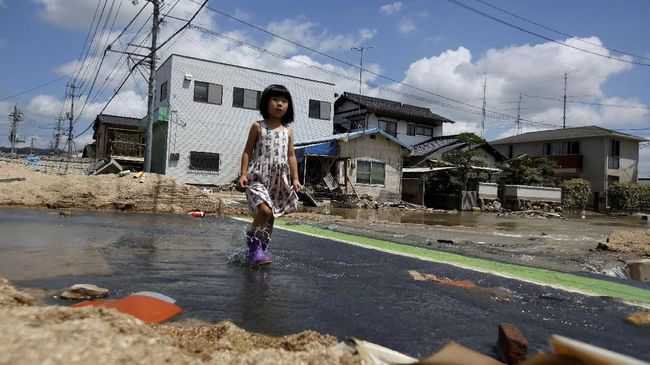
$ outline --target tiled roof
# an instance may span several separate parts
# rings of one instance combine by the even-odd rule
[[[367,96],[346,92],[339,99],[344,98],[361,105],[374,112],[381,115],[403,119],[421,121],[434,121],[450,123],[454,123],[454,121],[433,113],[427,108],[406,104],[390,100]]]
[[[645,138],[611,130],[595,126],[586,126],[582,127],[577,127],[561,129],[538,131],[525,133],[518,135],[504,138],[489,142],[492,144],[505,144],[553,140],[583,138],[606,136],[612,136],[625,139],[630,139],[642,142],[647,140]]]
[[[96,118],[95,123],[95,129],[98,125],[98,122],[102,124],[117,126],[132,127],[138,127],[139,123],[142,118],[125,117],[121,116],[103,114],[99,114]]]
[[[414,145],[414,149],[411,155],[416,157],[427,156],[443,148],[454,145],[459,143],[455,136],[439,136],[431,138],[427,141]]]
[[[466,143],[458,140],[456,135],[452,135],[448,136],[440,136],[434,137],[424,142],[414,145],[414,149],[409,157],[417,157],[428,158],[433,154],[440,155],[440,157],[447,152],[459,148],[468,148],[471,150],[482,148],[483,149],[492,155],[499,161],[505,160],[504,156],[488,143],[475,144],[470,146]]]

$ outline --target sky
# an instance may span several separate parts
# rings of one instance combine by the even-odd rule
[[[650,138],[650,33],[646,18],[650,11],[650,0],[558,0],[536,1],[501,0],[357,1],[322,0],[302,1],[210,1],[191,23],[200,27],[185,29],[159,50],[161,61],[174,53],[333,82],[338,92],[358,92],[360,52],[351,47],[366,47],[363,53],[363,94],[429,107],[433,112],[457,122],[444,125],[444,134],[475,132],[490,141],[523,132],[563,127],[564,74],[567,92],[566,127],[594,125]],[[70,110],[71,97],[66,97],[66,84],[74,81],[80,88],[76,89],[74,134],[77,148],[92,141],[92,121],[99,112],[142,118],[146,112],[147,69],[140,67],[127,78],[131,64],[122,53],[103,51],[110,43],[112,50],[144,53],[145,49],[128,44],[149,44],[152,7],[147,1],[115,0],[0,0],[0,114],[7,116],[16,104],[25,117],[18,127],[21,138],[40,147],[49,147],[57,117]],[[199,9],[203,0],[162,0],[161,12],[165,17],[159,34],[160,43],[168,39]],[[647,143],[641,144],[639,176],[650,177],[650,148]],[[0,145],[7,146],[10,127],[8,117],[0,117]],[[486,118],[482,124],[483,85],[485,84]],[[519,130],[516,124],[518,105],[521,121]],[[120,92],[107,104],[122,81]],[[294,41],[290,43],[269,33]]]

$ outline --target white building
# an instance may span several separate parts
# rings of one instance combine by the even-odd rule
[[[204,185],[221,185],[232,181],[239,176],[241,157],[251,124],[262,119],[258,109],[258,102],[262,92],[269,84],[281,84],[287,87],[293,98],[295,119],[292,125],[297,141],[329,136],[333,133],[332,105],[335,97],[334,84],[320,81],[174,54],[169,57],[156,71],[157,87],[154,108],[159,110],[157,121],[154,126],[152,158],[152,171],[165,174],[185,183]]]
[[[378,128],[397,138],[400,142],[413,146],[439,136],[443,135],[443,123],[454,123],[453,121],[433,113],[427,108],[402,103],[395,101],[346,92],[336,100],[334,122],[336,132],[342,132]]]

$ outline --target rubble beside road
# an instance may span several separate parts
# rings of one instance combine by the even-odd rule
[[[206,213],[220,215],[238,215],[245,214],[241,210],[226,206],[217,197],[204,193],[201,189],[178,182],[166,176],[153,173],[147,174],[142,178],[136,179],[129,175],[112,174],[88,176],[79,174],[59,175],[40,173],[21,165],[0,161],[0,179],[13,179],[0,184],[0,206],[13,207],[90,210],[172,213],[186,213],[192,211],[202,211]]]
[[[104,364],[145,363],[194,364],[251,364],[263,362],[271,364],[341,364],[348,365],[361,364],[361,358],[351,353],[336,350],[337,338],[312,331],[281,337],[273,337],[246,331],[227,321],[211,324],[195,321],[188,321],[171,325],[150,325],[135,318],[110,309],[98,308],[75,308],[56,306],[39,306],[33,298],[19,291],[6,280],[0,277],[0,363],[16,364],[50,363],[55,364],[82,364],[100,362]]]

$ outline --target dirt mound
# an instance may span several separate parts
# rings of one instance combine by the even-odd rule
[[[121,177],[115,174],[90,176],[80,175],[50,175],[32,171],[23,166],[0,161],[0,179],[23,178],[19,181],[4,182],[0,183],[0,206],[18,206],[40,208],[65,208],[85,210],[116,210],[142,212],[177,213],[184,213],[195,210],[200,210],[207,213],[223,215],[242,215],[240,211],[226,206],[217,198],[207,195],[200,189],[176,181],[166,176],[152,173],[145,176],[142,180],[129,175]]]
[[[607,249],[612,251],[624,253],[632,253],[643,256],[650,256],[650,230],[632,231],[614,230],[607,239]]]
[[[89,363],[116,364],[132,363],[211,364],[361,364],[360,358],[349,353],[336,351],[333,347],[337,342],[336,338],[311,331],[307,331],[294,335],[277,338],[245,331],[228,320],[214,324],[191,321],[176,325],[150,325],[137,319],[110,309],[94,308],[75,308],[55,306],[43,307],[33,305],[34,301],[31,297],[15,289],[7,280],[0,278],[0,363],[15,364],[47,363],[52,364],[85,364]]]

